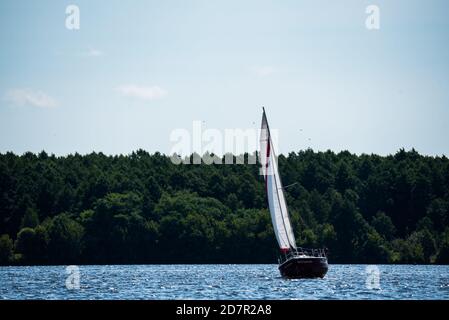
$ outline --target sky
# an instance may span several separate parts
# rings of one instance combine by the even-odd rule
[[[427,155],[449,155],[449,2],[444,0],[395,1],[331,0],[326,1],[206,0],[151,1],[89,0],[54,1],[2,0],[0,4],[0,153],[11,151],[17,153],[46,151],[58,155],[97,152],[109,154],[127,154],[138,149],[169,154],[174,144],[169,138],[176,129],[192,131],[193,121],[200,121],[204,129],[258,129],[264,105],[271,127],[278,131],[278,149],[283,153],[311,148],[315,150],[349,151],[358,154],[393,154],[401,148],[412,149]],[[79,30],[68,29],[66,7],[75,4],[80,11]],[[379,29],[368,29],[365,22],[370,15],[365,9],[370,5],[379,7]]]

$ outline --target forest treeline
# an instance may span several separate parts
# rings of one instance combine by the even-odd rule
[[[12,153],[0,154],[0,264],[84,264],[163,263],[276,263],[278,251],[267,206],[263,180],[257,165],[174,165],[166,155],[139,150],[129,155],[109,156],[99,153],[58,157],[45,153],[16,155]],[[449,263],[449,161],[447,157],[420,156],[415,150],[401,150],[391,156],[363,155],[306,150],[279,157],[279,166],[284,185],[294,184],[285,190],[298,245],[305,247],[328,247],[330,263]]]

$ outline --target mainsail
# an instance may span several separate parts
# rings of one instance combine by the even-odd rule
[[[296,248],[296,244],[290,221],[284,193],[278,170],[277,161],[272,143],[271,136],[265,112],[263,109],[262,125],[260,139],[260,156],[259,156],[262,167],[262,172],[264,176],[269,208],[276,237],[280,247],[281,251],[286,251]]]

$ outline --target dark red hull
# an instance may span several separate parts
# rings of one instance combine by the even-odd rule
[[[297,257],[292,257],[287,260],[279,265],[279,269],[283,277],[290,278],[323,278],[326,274],[328,270],[328,265],[326,257]]]

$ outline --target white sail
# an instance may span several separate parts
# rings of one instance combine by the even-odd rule
[[[273,147],[267,119],[264,110],[262,121],[262,126],[260,140],[260,161],[262,165],[262,172],[264,176],[269,208],[276,237],[280,247],[283,251],[296,248],[296,244],[288,213],[288,211],[282,185],[278,170],[277,161]]]

